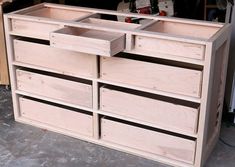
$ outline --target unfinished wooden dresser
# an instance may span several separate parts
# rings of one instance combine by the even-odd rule
[[[172,18],[120,13],[112,11],[74,7],[45,3],[5,15],[5,26],[7,41],[7,47],[11,78],[15,119],[20,122],[36,126],[126,152],[141,156],[174,166],[187,167],[202,167],[218,139],[222,112],[230,32],[230,25]],[[106,15],[116,15],[122,17],[133,17],[142,19],[141,24],[124,23],[105,19]]]

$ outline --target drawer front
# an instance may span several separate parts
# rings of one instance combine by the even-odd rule
[[[107,112],[116,114],[146,122],[155,125],[160,128],[167,129],[165,130],[181,131],[186,133],[195,134],[197,130],[198,109],[191,107],[181,105],[177,104],[173,101],[169,102],[144,96],[132,94],[120,91],[107,88],[101,88],[100,93],[100,109]]]
[[[19,40],[14,40],[14,49],[15,59],[16,61],[33,65],[40,67],[44,67],[55,71],[58,71],[58,73],[69,75],[77,77],[81,76],[88,77],[94,77],[96,76],[95,72],[95,67],[97,62],[96,57],[97,56],[76,52],[68,51],[51,47],[50,46],[41,44],[35,43]]]
[[[50,40],[50,45],[58,48],[81,52],[90,54],[94,54],[103,56],[107,56],[109,57],[114,55],[124,50],[125,48],[125,34],[119,33],[108,32],[104,31],[88,29],[78,28],[64,28],[62,29],[51,33]]]
[[[163,54],[167,54],[182,57],[189,58],[193,59],[202,60],[204,59],[205,51],[205,47],[204,45],[194,44],[176,41],[167,40],[141,36],[136,36],[134,37],[135,41],[135,44],[133,50],[136,53],[142,54],[150,56],[155,57],[155,55]]]
[[[89,136],[91,137],[93,135],[92,120],[92,115],[90,115],[62,108],[50,105],[40,102],[23,98],[20,98],[19,102],[20,108],[20,112],[22,117],[35,121],[48,125],[58,128],[70,131],[71,132]]]
[[[58,78],[44,75],[26,71],[22,70],[18,70],[16,71],[17,81],[17,89],[23,91],[50,98],[63,101],[69,103],[82,106],[91,108],[92,106],[92,86],[88,84],[81,83]]]
[[[49,35],[51,32],[56,30],[60,28],[60,26],[55,24],[44,23],[24,20],[16,19],[12,19],[12,32],[17,34],[18,35],[34,38],[42,39],[45,40],[49,40]]]
[[[171,66],[158,64],[139,61],[121,58],[106,58],[102,57],[101,60],[101,78],[105,80],[112,81],[129,84],[146,88],[179,94],[186,95],[194,97],[200,97],[201,93],[201,86],[202,72],[200,71]]]
[[[192,164],[194,161],[195,152],[195,148],[196,142],[190,140],[161,133],[154,131],[141,128],[126,124],[110,120],[103,118],[101,121],[101,139],[105,141],[132,148],[150,153],[158,155],[177,160]]]

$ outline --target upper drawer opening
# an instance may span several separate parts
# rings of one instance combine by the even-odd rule
[[[197,38],[206,39],[210,39],[218,30],[219,32],[220,27],[216,27],[203,25],[189,24],[176,22],[170,21],[157,21],[157,22],[149,26],[142,30],[155,32],[166,33],[172,35],[177,35],[190,37]]]
[[[83,23],[87,23],[93,25],[101,26],[109,28],[119,29],[126,30],[133,30],[141,26],[141,24],[128,23],[119,21],[109,20],[97,18],[90,18],[80,21]]]
[[[77,19],[82,18],[91,14],[90,12],[89,12],[74,10],[69,9],[71,10],[62,9],[47,7],[42,7],[42,8],[26,13],[25,14],[25,15],[41,17],[54,19],[65,20],[73,20]]]

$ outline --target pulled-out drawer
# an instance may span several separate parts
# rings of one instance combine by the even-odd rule
[[[15,60],[18,62],[26,63],[27,64],[34,65],[38,67],[42,67],[50,69],[62,74],[64,74],[76,77],[84,76],[85,77],[94,77],[96,76],[95,72],[95,66],[97,62],[97,59],[95,55],[91,55],[83,53],[69,51],[61,49],[54,48],[47,45],[36,43],[20,40],[14,40],[14,50]]]
[[[157,90],[173,93],[185,95],[195,97],[201,97],[201,93],[202,71],[173,66],[160,64],[141,61],[115,57],[110,58],[102,57],[101,60],[101,79],[109,81],[113,81],[121,83],[124,83],[136,86]]]
[[[196,143],[195,141],[159,132],[132,125],[111,120],[102,117],[101,122],[101,139],[108,142],[113,143],[142,151],[172,159],[182,161],[188,163],[193,164],[194,160]]]
[[[107,112],[117,114],[129,118],[131,118],[153,124],[160,128],[173,131],[180,132],[184,132],[187,134],[194,134],[197,132],[198,116],[199,112],[198,110],[198,106],[191,103],[169,98],[154,95],[141,92],[137,92],[129,90],[125,92],[122,90],[113,89],[108,87],[102,87],[100,90],[100,109]]]
[[[59,29],[61,27],[57,24],[49,23],[45,23],[41,22],[33,21],[18,19],[12,19],[12,28],[11,32],[21,36],[25,36],[28,37],[41,39],[45,40],[49,40],[49,36],[50,32],[52,32]]]
[[[52,33],[51,32],[50,40],[50,44],[55,47],[74,51],[82,52],[90,54],[94,54],[104,56],[112,56],[124,50],[125,48],[125,34],[121,33],[109,32],[105,31],[82,28],[67,27],[62,29],[61,29]]]
[[[23,70],[16,70],[17,85],[17,89],[21,91],[23,91],[34,94],[58,100],[72,104],[78,105],[91,108],[92,106],[92,87],[90,84],[86,83],[78,82],[65,79],[58,78],[53,76],[49,76],[42,74],[27,71]]]
[[[74,133],[81,134],[83,135],[92,137],[93,135],[93,126],[92,115],[88,113],[81,112],[59,107],[29,99],[23,98],[21,97],[19,100],[20,112],[22,117],[28,119],[48,125],[54,127],[69,131]]]

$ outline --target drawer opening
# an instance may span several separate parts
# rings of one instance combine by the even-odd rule
[[[24,14],[26,15],[39,17],[55,19],[62,20],[74,20],[80,18],[82,18],[91,14],[93,13],[88,12],[75,10],[69,9],[70,10],[62,9],[47,7],[43,7],[41,8]]]
[[[39,99],[33,98],[34,97],[25,96],[21,96],[22,98],[35,101],[40,103],[47,104],[51,106],[57,107],[72,111],[88,115],[93,116],[93,113],[91,112],[79,109],[67,106],[56,103],[51,102]]]
[[[133,30],[141,26],[140,24],[129,23],[118,21],[108,20],[96,18],[87,18],[89,19],[82,20],[81,23],[87,23],[91,25],[97,26],[101,26],[109,28],[119,29],[128,30]]]
[[[75,77],[63,75],[49,72],[39,70],[26,68],[24,67],[22,67],[18,69],[26,71],[29,72],[31,72],[44,75],[58,78],[67,80],[81,83],[85,84],[92,85],[92,81],[88,80]]]
[[[34,38],[23,37],[19,37],[15,39],[18,40],[28,42],[40,44],[44,45],[48,45],[49,47],[50,43],[49,40],[38,39]]]
[[[114,56],[116,57],[128,59],[140,61],[156,64],[159,64],[172,66],[177,67],[190,69],[195,70],[201,71],[203,70],[203,66],[198,65],[194,64],[186,63],[172,60],[168,60],[159,58],[152,57],[139,55],[135,54],[125,53],[126,52],[122,52]]]
[[[199,104],[188,101],[178,99],[170,97],[163,96],[146,92],[141,91],[137,90],[130,89],[122,87],[116,86],[105,84],[101,85],[100,88],[103,88],[110,89],[110,91],[114,90],[115,91],[119,91],[125,93],[127,93],[131,95],[135,95],[148,98],[162,101],[172,103],[178,105],[182,105],[187,107],[196,108],[194,109],[199,109]]]
[[[110,120],[112,121],[121,123],[135,127],[142,128],[140,129],[146,130],[150,130],[150,131],[162,133],[167,135],[171,135],[173,136],[182,138],[193,141],[196,141],[196,138],[180,134],[164,130],[148,126],[128,121],[119,119],[113,117],[105,116],[100,116],[100,123],[102,119]],[[101,130],[102,132],[102,129]]]
[[[215,34],[219,31],[220,27],[208,26],[204,25],[200,25],[192,24],[182,23],[170,21],[158,21],[160,22],[156,22],[156,23],[149,26],[142,30],[154,32],[164,33],[172,35],[177,35],[190,37],[202,39],[209,39]]]

